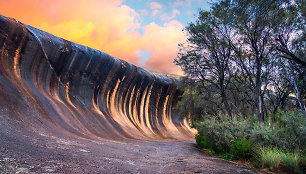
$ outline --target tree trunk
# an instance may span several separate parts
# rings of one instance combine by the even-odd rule
[[[263,123],[264,119],[263,109],[263,105],[262,101],[261,96],[260,94],[257,94],[258,98],[258,114],[257,112],[258,119],[260,123]],[[259,93],[258,91],[257,93]]]
[[[294,92],[296,96],[296,98],[303,114],[306,118],[306,111],[303,101],[300,96],[299,90],[296,83],[295,77],[293,77],[293,80]]]
[[[306,116],[306,111],[302,98],[301,100],[299,89],[298,89],[296,80],[296,78],[297,80],[296,75],[294,71],[293,65],[291,61],[289,61],[290,71],[291,69],[291,74],[289,75],[290,77],[291,84],[292,84],[294,88],[294,92],[296,96],[297,101],[304,116],[305,118]]]
[[[264,118],[268,116],[268,110],[265,102],[264,101],[264,97],[262,94],[261,97],[263,107],[263,111],[264,115],[263,113],[264,117]]]
[[[273,114],[276,114],[279,106],[278,104],[277,106],[275,106],[273,110]]]
[[[256,70],[257,68],[256,73],[256,86],[254,87],[256,87],[255,91],[256,90],[257,103],[258,109],[257,107],[258,112],[257,110],[258,121],[261,123],[265,122],[264,121],[263,105],[262,94],[261,88],[262,84],[261,74],[262,62],[261,57],[260,59],[257,55],[256,63],[257,61]]]
[[[222,101],[224,105],[229,117],[232,119],[233,118],[232,113],[231,107],[229,105],[226,94],[224,93],[226,92],[221,92]]]

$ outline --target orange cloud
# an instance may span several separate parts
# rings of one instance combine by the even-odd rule
[[[154,23],[147,25],[144,29],[144,35],[143,39],[144,47],[148,50],[153,53],[150,59],[146,63],[146,68],[153,71],[157,69],[161,72],[169,72],[175,74],[182,74],[182,71],[178,67],[173,64],[173,61],[177,54],[178,50],[178,43],[181,43],[185,41],[185,37],[183,32],[179,32],[183,27],[181,23],[173,20],[173,21],[164,24],[164,26],[160,26]]]
[[[146,26],[141,26],[141,16],[133,9],[128,6],[122,4],[122,0],[64,0],[54,0],[50,1],[34,0],[11,0],[7,1],[0,1],[0,12],[2,15],[14,18],[26,24],[31,25],[55,35],[77,43],[97,49],[119,58],[126,60],[136,65],[140,66],[139,61],[141,59],[137,53],[141,50],[148,50],[153,54],[146,63],[144,68],[155,71],[169,73],[180,73],[179,67],[173,65],[173,60],[176,56],[177,52],[177,44],[185,40],[184,35],[181,31],[183,27],[178,21],[171,21],[162,26],[152,23]],[[161,9],[163,6],[155,6],[161,4],[152,4],[153,9]],[[136,30],[143,29],[144,33],[142,35]]]

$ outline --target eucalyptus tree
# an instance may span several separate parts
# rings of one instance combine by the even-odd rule
[[[200,11],[198,19],[195,23],[191,23],[186,29],[188,38],[187,43],[180,45],[180,51],[177,58],[175,59],[175,63],[180,66],[187,76],[192,79],[202,88],[207,92],[212,92],[211,98],[204,99],[215,104],[220,110],[225,110],[228,115],[232,118],[232,107],[228,99],[227,90],[233,73],[234,65],[232,60],[233,50],[228,40],[229,37],[232,38],[234,33],[229,26],[227,21],[212,11]],[[218,99],[215,102],[214,99]]]
[[[306,99],[303,94],[306,89],[306,58],[305,54],[306,42],[306,30],[305,32],[306,21],[305,2],[302,0],[282,0],[282,6],[277,10],[273,10],[274,16],[275,16],[271,23],[273,31],[274,47],[278,56],[282,58],[282,68],[285,72],[286,76],[289,81],[295,95],[298,105],[306,118],[306,112],[304,100]]]
[[[273,67],[273,71],[270,75],[269,82],[270,80],[269,89],[266,93],[268,97],[268,103],[270,111],[275,114],[278,110],[279,109],[284,110],[287,104],[288,104],[289,96],[293,91],[293,88],[291,84],[290,77],[289,79],[287,68],[284,68],[285,64],[287,61],[280,58],[278,58],[274,61],[276,62],[275,67]]]
[[[233,113],[249,113],[249,109],[253,113],[257,112],[258,122],[263,122],[268,110],[267,95],[271,100],[269,106],[273,105],[274,112],[280,107],[284,107],[289,93],[294,92],[300,107],[305,115],[305,106],[302,101],[305,100],[306,87],[305,72],[305,48],[306,44],[305,39],[305,6],[303,0],[221,0],[214,4],[209,11],[200,11],[197,21],[187,26],[185,31],[187,32],[187,42],[180,45],[180,52],[174,62],[181,67],[189,79],[193,79],[197,88],[204,100],[215,105],[218,109],[225,110],[231,118]]]
[[[274,67],[273,60],[274,56],[272,56],[273,46],[271,22],[274,17],[273,10],[278,9],[281,4],[281,1],[269,0],[233,0],[229,1],[226,1],[231,10],[229,14],[233,20],[232,25],[236,30],[239,37],[235,40],[233,40],[231,45],[235,51],[237,64],[241,69],[243,76],[247,77],[255,94],[254,100],[257,102],[257,115],[260,122],[264,121],[265,110],[264,99],[264,94],[266,91],[269,84],[269,75]]]
[[[306,68],[306,57],[305,53],[306,43],[306,30],[305,32],[306,21],[305,0],[278,0],[282,3],[278,9],[271,10],[271,13],[273,13],[274,17],[271,21],[271,27],[273,30],[274,48],[279,52],[279,56],[300,65],[304,68]]]

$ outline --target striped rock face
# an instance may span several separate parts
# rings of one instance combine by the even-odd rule
[[[53,132],[85,138],[132,139],[193,139],[194,133],[190,128],[186,120],[179,120],[172,108],[176,103],[180,94],[173,79],[166,77],[154,75],[125,61],[115,58],[97,50],[73,43],[19,22],[13,19],[0,16],[0,113],[3,125],[6,119],[6,126],[15,122],[38,132]]]

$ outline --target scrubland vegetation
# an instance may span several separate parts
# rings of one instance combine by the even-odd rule
[[[232,120],[227,117],[208,117],[193,122],[193,126],[198,129],[198,133],[196,136],[196,141],[199,147],[210,150],[211,155],[212,154],[228,160],[248,160],[254,163],[254,167],[263,168],[268,168],[275,171],[280,170],[299,173],[305,170],[305,153],[306,131],[306,121],[301,112],[287,111],[269,115],[269,117],[273,117],[273,119],[268,119],[261,124],[258,124],[258,120],[239,117],[234,117]]]
[[[306,96],[306,65],[305,48],[306,44],[305,19],[305,2],[297,0],[222,0],[214,4],[209,11],[200,10],[197,21],[188,25],[185,30],[188,40],[180,45],[180,51],[175,61],[185,73],[185,77],[181,81],[181,87],[184,92],[177,106],[178,113],[182,117],[188,116],[192,122],[192,126],[197,129],[198,133],[195,138],[198,146],[207,150],[210,154],[229,160],[243,160],[251,162],[256,167],[274,171],[280,171],[288,173],[301,173],[305,172],[306,116],[305,106]]]

